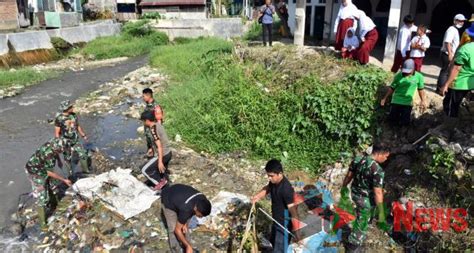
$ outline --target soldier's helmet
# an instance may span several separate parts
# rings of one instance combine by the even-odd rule
[[[52,147],[55,152],[63,152],[66,148],[70,146],[70,141],[64,138],[53,138],[51,141]]]
[[[73,103],[70,102],[72,101],[66,100],[64,102],[63,100],[60,104],[59,109],[62,113],[63,112],[67,110],[73,106]]]

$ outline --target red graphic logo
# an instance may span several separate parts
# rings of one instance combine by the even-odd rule
[[[404,227],[404,231],[413,232],[411,231],[420,232],[425,232],[431,229],[432,232],[441,231],[448,232],[451,228],[457,232],[462,232],[466,230],[468,226],[467,220],[467,211],[463,208],[421,208],[413,209],[413,202],[409,202],[405,205],[399,202],[395,202],[392,204],[394,220],[394,231],[401,232],[402,230],[402,223]]]

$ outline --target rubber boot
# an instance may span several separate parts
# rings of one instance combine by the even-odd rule
[[[42,206],[38,207],[38,217],[41,229],[42,230],[46,230],[48,228],[47,225],[46,208],[47,207],[40,207]]]
[[[58,196],[52,191],[50,191],[50,207],[51,209],[49,210],[55,210],[59,202]]]
[[[80,165],[82,170],[82,173],[84,173],[88,174],[89,172],[89,164],[87,159],[80,159],[79,162]]]

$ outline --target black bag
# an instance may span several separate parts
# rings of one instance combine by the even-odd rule
[[[258,19],[258,23],[261,24],[262,24],[263,19],[264,15],[268,15],[266,14],[266,10],[269,8],[267,7],[264,11],[262,17],[261,15]]]

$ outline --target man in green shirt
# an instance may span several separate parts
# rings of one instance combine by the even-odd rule
[[[408,59],[403,64],[402,71],[396,74],[392,83],[383,99],[381,101],[381,106],[385,106],[387,100],[390,95],[392,95],[391,105],[389,119],[393,124],[399,124],[402,126],[410,125],[412,106],[413,108],[413,101],[414,95],[417,90],[421,100],[421,104],[420,105],[423,112],[426,107],[424,97],[424,79],[422,74],[418,72],[415,72],[415,65],[413,59]]]
[[[454,66],[453,66],[448,79],[440,90],[440,95],[445,96],[443,102],[443,108],[447,116],[457,118],[460,105],[463,99],[470,91],[474,89],[474,45],[473,41],[474,37],[474,24],[472,24],[470,28],[466,29],[466,32],[470,37],[472,41],[462,46],[457,52],[454,59]]]

